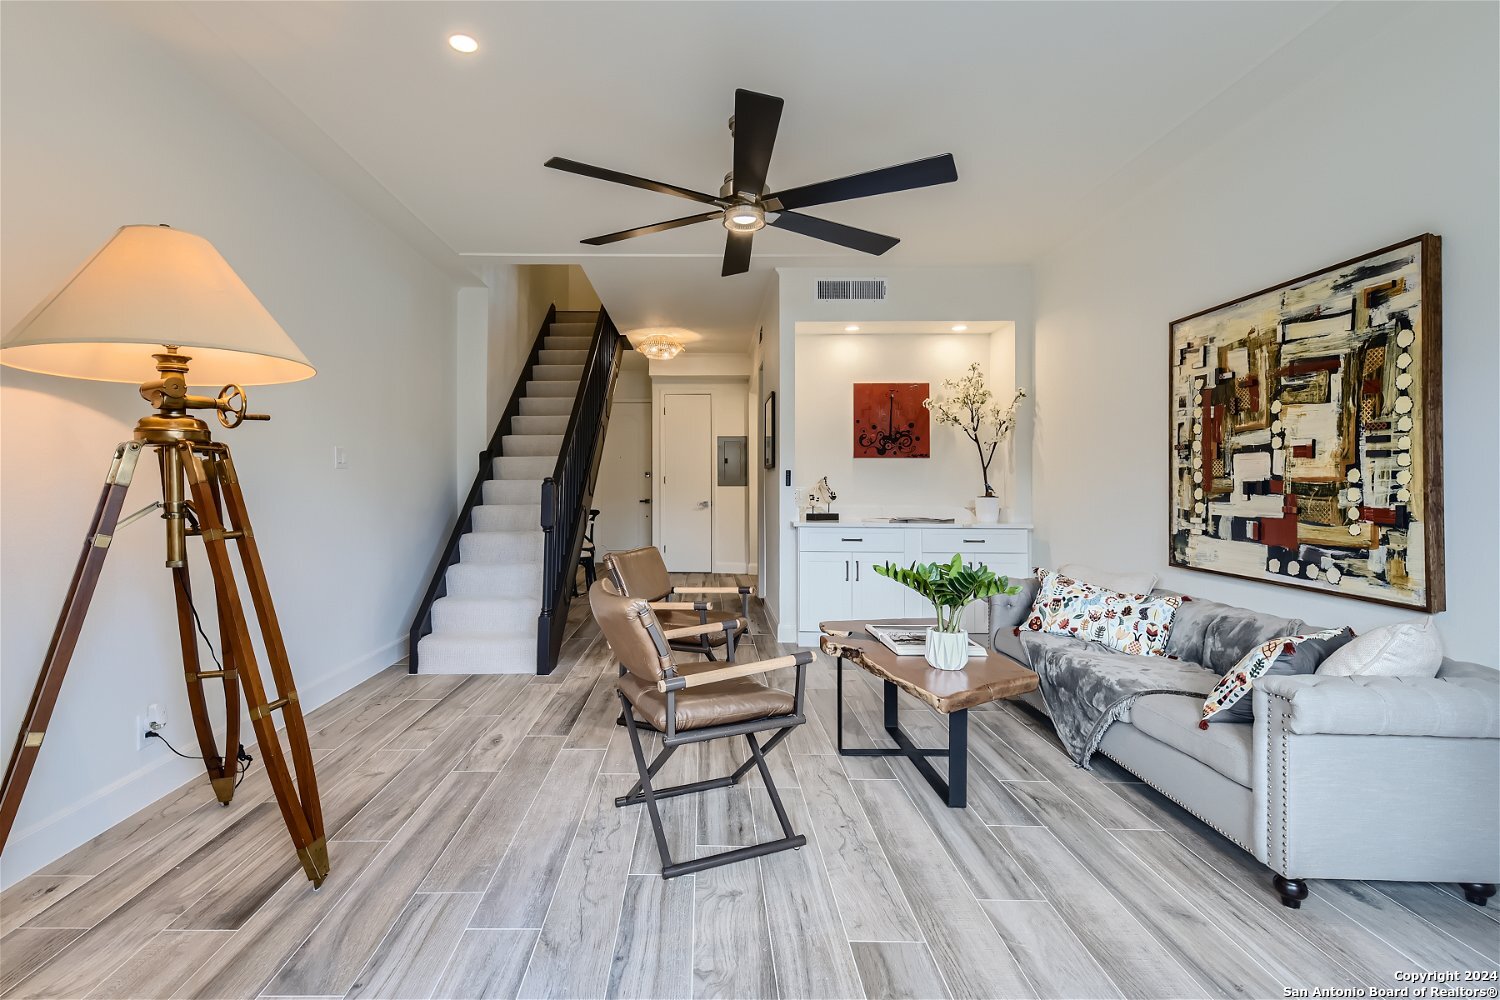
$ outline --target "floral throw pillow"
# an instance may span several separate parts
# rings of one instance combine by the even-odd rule
[[[1307,634],[1273,638],[1253,648],[1229,671],[1220,679],[1205,701],[1199,728],[1208,729],[1209,720],[1232,722],[1253,722],[1253,700],[1249,696],[1256,680],[1267,675],[1312,674],[1330,654],[1354,638],[1353,630],[1345,627]]]
[[[1126,594],[1044,570],[1038,570],[1039,588],[1025,627],[1032,630],[1100,643],[1112,649],[1132,655],[1164,655],[1172,621],[1182,600],[1172,596],[1155,598],[1147,594]]]

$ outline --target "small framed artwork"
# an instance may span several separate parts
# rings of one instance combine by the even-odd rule
[[[929,395],[929,383],[853,383],[853,458],[929,458],[931,454],[930,429],[930,412],[922,405]]]
[[[763,409],[763,467],[768,470],[776,469],[776,394],[774,390],[767,394]]]
[[[1445,609],[1440,338],[1440,240],[1428,233],[1170,323],[1169,451],[1170,455],[1170,565],[1234,576],[1429,612]]]

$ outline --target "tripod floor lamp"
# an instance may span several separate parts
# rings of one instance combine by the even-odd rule
[[[266,384],[307,379],[315,372],[297,347],[209,242],[192,234],[162,226],[124,226],[53,296],[42,303],[0,342],[0,364],[35,372],[92,380],[136,383],[154,367],[156,376],[140,383],[140,394],[155,410],[139,419],[131,440],[118,444],[0,790],[0,850],[5,844],[39,753],[115,532],[140,517],[160,510],[166,534],[166,565],[172,576],[184,674],[195,733],[214,793],[227,806],[235,791],[242,697],[276,801],[308,878],[319,886],[330,869],[316,779],[295,683],[233,460],[226,445],[213,441],[207,424],[190,411],[213,411],[225,429],[268,416],[247,412],[247,396],[239,384]],[[201,539],[211,571],[222,653],[220,669],[200,670],[195,607],[187,560],[188,538]],[[144,451],[155,451],[160,471],[161,499],[122,519],[125,497]],[[241,597],[230,542],[236,551],[275,687],[268,696]],[[204,690],[205,680],[219,682],[227,711],[223,752],[217,749]],[[193,395],[188,386],[223,384],[216,396]],[[291,760],[290,769],[281,746],[283,734]]]

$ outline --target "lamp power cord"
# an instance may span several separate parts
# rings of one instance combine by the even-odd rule
[[[217,669],[223,671],[223,666],[215,647],[205,630],[190,591],[186,595],[192,617],[199,635],[206,646]],[[237,747],[238,776],[233,787],[238,788],[247,774],[254,757],[247,752],[242,742]],[[148,729],[143,736],[147,738],[158,738],[173,753],[186,759],[205,760],[203,756],[185,754],[179,751],[159,732],[154,729]]]

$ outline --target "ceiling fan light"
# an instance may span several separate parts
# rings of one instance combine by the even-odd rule
[[[683,345],[676,338],[662,334],[653,334],[643,339],[637,346],[637,351],[652,360],[665,361],[673,359],[683,351]]]
[[[449,46],[460,53],[469,54],[476,52],[479,47],[478,42],[470,35],[460,33],[451,35],[448,40]]]
[[[725,210],[724,221],[724,227],[732,232],[755,232],[765,227],[764,211],[758,206],[750,204],[738,204]]]

